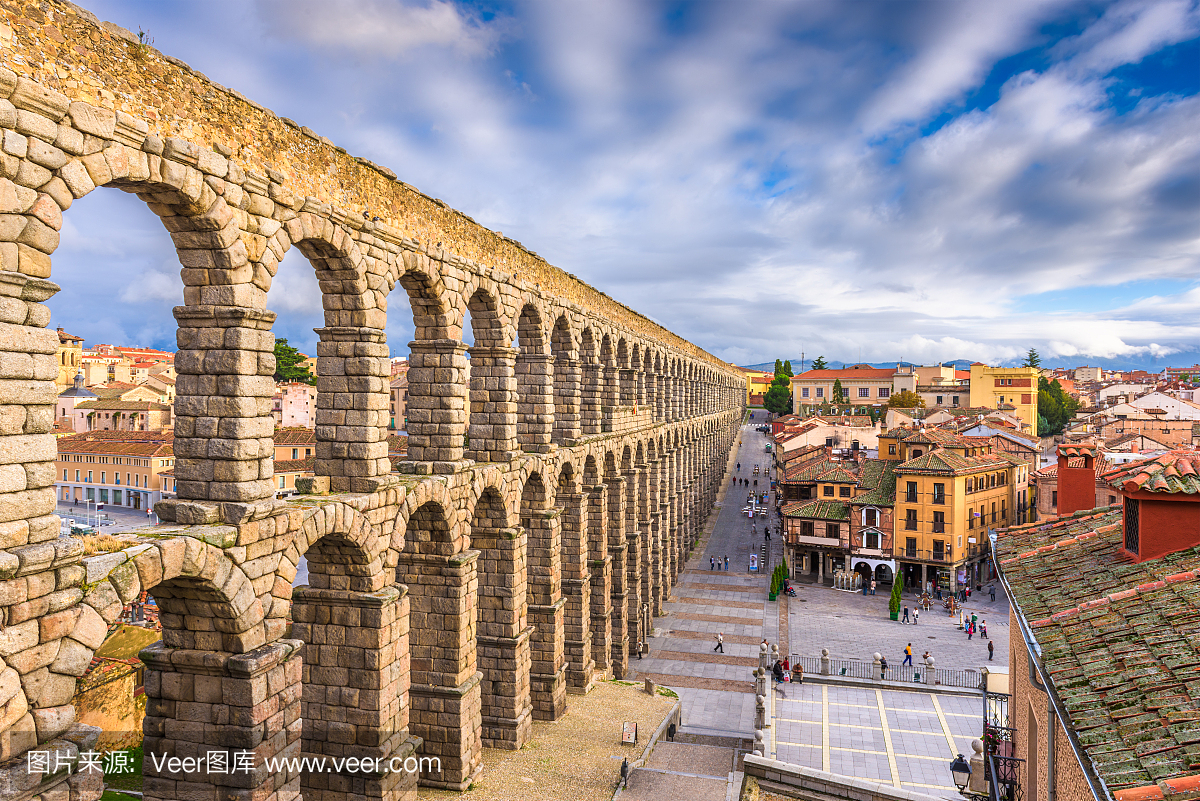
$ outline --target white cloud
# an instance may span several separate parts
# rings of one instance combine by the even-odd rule
[[[413,3],[402,0],[258,0],[258,10],[266,27],[277,35],[298,39],[319,48],[391,59],[409,55],[423,48],[446,48],[464,55],[477,55],[488,52],[494,45],[499,34],[499,26],[485,24],[456,3],[434,0]]]

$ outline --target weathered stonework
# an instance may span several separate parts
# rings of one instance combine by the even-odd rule
[[[745,382],[732,368],[500,236],[365,162],[67,3],[6,0],[0,12],[0,474],[0,798],[93,801],[103,789],[94,778],[22,774],[23,755],[32,748],[79,754],[97,734],[75,722],[74,685],[124,606],[146,590],[159,602],[164,640],[146,652],[146,749],[180,757],[253,750],[256,769],[237,775],[146,771],[146,798],[395,799],[410,797],[417,783],[462,790],[480,773],[482,747],[518,748],[528,739],[532,719],[556,719],[601,676],[624,676],[651,614],[668,598],[714,495],[742,415]],[[47,329],[57,235],[73,202],[102,186],[136,194],[159,216],[177,247],[185,290],[179,308],[174,450],[178,498],[157,508],[170,525],[125,551],[84,558],[79,541],[60,537],[53,487],[56,335]],[[294,246],[314,265],[324,295],[325,325],[320,329],[314,494],[288,503],[273,500],[271,282],[285,253]],[[409,373],[409,456],[396,475],[387,459],[388,348],[384,334],[388,296],[398,285],[410,300],[416,332]],[[441,760],[437,769],[312,773],[262,768],[263,757],[301,755],[403,761],[414,754]],[[469,317],[475,338],[469,387],[464,329]],[[301,556],[309,561],[309,585],[292,587]]]

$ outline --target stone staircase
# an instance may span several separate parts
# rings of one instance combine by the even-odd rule
[[[631,770],[627,787],[621,788],[614,797],[629,801],[725,801],[736,798],[740,783],[741,758],[749,748],[750,742],[741,738],[719,737],[679,732],[673,741],[659,741],[645,765]]]

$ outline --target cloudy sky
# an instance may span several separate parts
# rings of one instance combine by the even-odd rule
[[[156,48],[378,163],[727,360],[746,364],[805,354],[849,361],[1014,360],[1031,345],[1058,363],[1191,364],[1200,354],[1200,7],[1195,0],[1109,3],[1042,0],[655,3],[623,0],[464,4],[437,0],[316,0],[196,1],[83,0],[99,17],[152,34]],[[174,347],[172,306],[182,299],[177,264],[167,233],[138,200],[113,191],[92,193],[69,212],[54,270],[65,289],[51,302],[57,323],[89,340]],[[270,295],[279,334],[312,353],[321,304],[311,267],[293,250]],[[389,317],[393,352],[404,354],[413,329],[402,292]]]

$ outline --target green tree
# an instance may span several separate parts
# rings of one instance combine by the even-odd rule
[[[1038,429],[1037,434],[1042,437],[1050,435],[1050,425],[1045,416],[1039,413],[1038,418]]]
[[[901,392],[893,394],[889,397],[888,403],[888,407],[893,408],[925,408],[925,400],[918,394],[908,390],[902,390]]]
[[[791,412],[791,391],[789,378],[781,374],[777,374],[775,380],[773,380],[764,396],[763,405],[769,411],[776,414],[785,414]]]
[[[792,365],[790,360],[783,361],[783,373],[789,377],[792,377],[794,374]]]
[[[835,379],[832,389],[832,402],[836,404],[846,403],[846,398],[840,379]]]
[[[286,338],[277,338],[275,342],[274,353],[276,360],[276,370],[274,375],[275,381],[300,382],[310,384],[316,384],[316,377],[309,372],[306,367],[297,366],[307,358],[295,348],[290,346]]]
[[[776,376],[780,375],[783,371],[782,361],[777,358],[774,364],[774,371],[773,371]]]
[[[811,369],[814,370],[821,370],[828,369],[828,366],[822,355],[820,356],[812,362]]]
[[[890,599],[889,600],[889,609],[892,619],[897,619],[902,603],[902,582],[901,578],[898,574],[893,576],[893,581]]]
[[[1023,364],[1024,367],[1040,368],[1041,362],[1040,355],[1036,349],[1030,348],[1027,353],[1025,361]]]
[[[1080,400],[1066,393],[1057,379],[1049,381],[1042,376],[1039,380],[1038,393],[1038,415],[1046,421],[1046,435],[1061,433],[1081,406]],[[1039,434],[1043,428],[1039,419]]]

